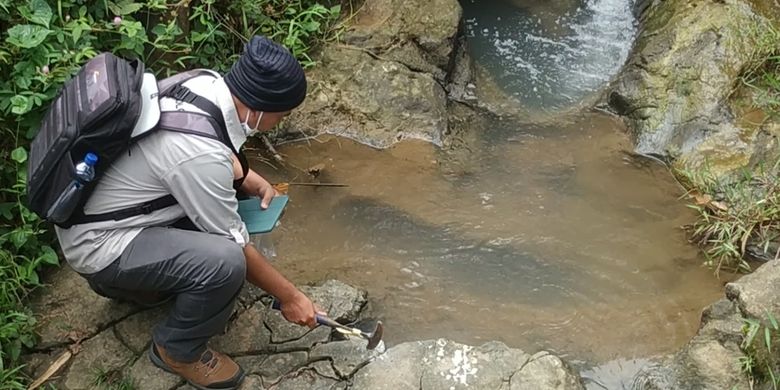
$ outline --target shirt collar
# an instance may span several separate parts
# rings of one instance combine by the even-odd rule
[[[246,141],[247,137],[241,125],[232,95],[223,78],[221,77],[214,80],[214,89],[216,97],[216,103],[220,108],[223,115],[228,136],[234,148],[238,151]]]

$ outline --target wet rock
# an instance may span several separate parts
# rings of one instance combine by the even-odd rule
[[[780,318],[780,295],[778,295],[776,289],[780,280],[780,261],[772,261],[768,262],[757,269],[752,273],[744,276],[737,281],[727,284],[726,289],[726,293],[727,297],[738,305],[739,309],[746,318],[750,318],[762,320],[767,320],[767,313],[772,313],[776,318]]]
[[[560,358],[545,352],[541,352],[531,357],[527,364],[523,366],[521,370],[512,376],[510,380],[510,390],[557,389],[579,389],[583,388],[579,378],[573,374]]]
[[[129,369],[128,377],[137,389],[150,390],[169,390],[184,382],[182,378],[176,375],[167,372],[155,366],[146,354],[142,354]]]
[[[228,326],[228,331],[224,334],[216,337],[211,341],[214,348],[229,355],[265,352],[274,352],[270,346],[271,332],[264,324],[266,317],[273,314],[268,313],[269,309],[261,302],[256,302],[253,306],[241,313],[237,319]]]
[[[366,350],[367,344],[365,340],[351,339],[337,342],[332,342],[315,346],[310,352],[310,360],[329,359],[333,368],[338,376],[343,379],[349,378],[353,373],[380,355],[376,350]]]
[[[118,338],[129,348],[136,354],[144,352],[147,350],[152,337],[152,330],[154,326],[165,318],[170,309],[170,305],[166,305],[156,308],[143,311],[128,318],[116,324],[115,328]]]
[[[740,0],[721,1],[699,0],[672,0],[659,2],[640,2],[642,27],[631,57],[609,93],[608,101],[613,110],[629,119],[636,135],[636,152],[677,158],[684,167],[698,167],[707,160],[711,169],[719,173],[746,165],[755,148],[755,132],[749,132],[733,124],[733,115],[725,104],[739,81],[740,72],[750,63],[754,42],[748,31],[760,31],[767,28],[769,22],[755,12],[747,2]]]
[[[66,373],[63,383],[63,388],[68,390],[91,389],[97,377],[101,373],[120,371],[126,365],[132,361],[134,354],[121,343],[115,336],[113,330],[109,329],[86,341],[80,346],[80,352],[71,359],[71,365]]]
[[[443,339],[406,343],[391,348],[384,354],[358,371],[353,378],[353,387],[361,389],[422,389],[426,390],[479,388],[490,389],[506,388],[507,380],[512,388],[542,389],[553,383],[557,389],[583,389],[578,379],[558,359],[546,354],[535,355],[534,360],[521,350],[508,348],[504,343],[492,342],[476,347],[467,346]]]
[[[37,290],[31,300],[31,308],[37,315],[38,323],[36,330],[40,338],[37,347],[43,349],[56,345],[69,342],[73,339],[80,339],[93,336],[110,324],[140,309],[128,304],[121,304],[98,295],[90,289],[86,281],[68,267],[63,267],[48,275],[45,282],[49,286]]]
[[[742,318],[735,304],[725,299],[717,302],[706,309],[702,316],[702,325],[697,335],[677,353],[657,365],[644,370],[635,381],[640,388],[652,390],[723,389],[750,389],[747,378],[743,374],[738,363],[745,354],[740,350]]]

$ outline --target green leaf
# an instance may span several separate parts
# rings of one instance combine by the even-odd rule
[[[11,154],[11,158],[18,163],[22,163],[26,161],[28,156],[27,155],[27,151],[23,148],[25,147],[18,147],[12,151]]]
[[[29,239],[30,232],[25,230],[16,230],[10,233],[10,240],[13,245],[18,249],[22,247]]]
[[[8,36],[5,41],[18,47],[25,48],[31,48],[36,47],[41,44],[52,31],[40,26],[26,24],[22,25],[16,25],[8,30]]]
[[[42,253],[39,259],[42,263],[50,265],[59,265],[59,259],[57,255],[53,249],[49,246],[44,246],[42,249]]]
[[[776,319],[772,313],[768,311],[766,313],[769,320],[774,330],[780,330],[780,328]]]
[[[51,8],[45,0],[33,0],[29,3],[32,10],[32,15],[24,15],[28,20],[33,23],[42,25],[48,28],[53,15]]]
[[[5,203],[0,203],[0,215],[1,215],[9,221],[13,219],[13,215],[12,211],[15,205],[15,203],[11,202],[3,202]]]
[[[121,6],[121,8],[120,15],[124,15],[131,14],[140,10],[143,8],[143,4],[137,3],[126,3]]]
[[[27,97],[20,95],[14,95],[10,100],[12,106],[11,110],[13,114],[20,115],[24,114],[29,111],[31,107],[31,103]]]
[[[770,354],[771,352],[771,334],[769,328],[764,327],[765,344]]]

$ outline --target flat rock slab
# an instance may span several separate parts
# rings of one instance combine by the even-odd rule
[[[305,365],[309,360],[307,352],[299,351],[298,352],[282,353],[270,355],[250,356],[236,358],[236,362],[241,365],[248,374],[257,375],[262,377],[264,383],[275,383],[283,376],[295,371]]]
[[[270,314],[268,309],[260,302],[256,302],[253,306],[243,312],[239,316],[233,323],[229,325],[227,333],[216,337],[211,342],[214,347],[222,352],[230,355],[239,354],[254,354],[264,352],[272,352],[273,350],[270,346],[271,332],[264,324],[265,317]]]
[[[138,357],[135,363],[131,366],[127,375],[129,379],[138,390],[171,390],[185,381],[178,376],[161,370],[152,363],[147,354],[144,353]]]
[[[80,352],[72,358],[72,363],[65,375],[62,388],[70,390],[93,389],[95,381],[101,373],[105,373],[122,370],[134,360],[134,353],[124,346],[114,334],[113,330],[109,329],[82,343]]]
[[[360,339],[351,339],[343,341],[333,342],[317,345],[312,348],[310,352],[310,360],[327,359],[331,361],[331,365],[337,375],[342,379],[346,379],[352,376],[354,372],[380,355],[376,350],[366,350],[367,341]]]
[[[462,389],[497,389],[505,387],[510,378],[516,389],[583,389],[579,379],[557,357],[544,353],[532,357],[518,349],[512,349],[499,342],[490,342],[477,347],[473,347],[442,339],[400,344],[392,348],[357,372],[353,378],[353,384],[356,389],[396,390],[405,389],[441,390]]]
[[[151,341],[153,327],[165,318],[171,306],[169,305],[164,305],[157,308],[146,310],[131,316],[116,324],[115,329],[120,340],[135,353],[139,354],[146,351]]]
[[[36,330],[40,338],[37,348],[48,348],[52,346],[70,342],[74,339],[86,338],[93,336],[110,324],[140,309],[129,304],[121,304],[98,295],[90,289],[86,281],[79,275],[68,267],[63,267],[48,275],[45,281],[49,286],[39,289],[33,296],[31,302],[32,310],[37,313],[38,323]]]

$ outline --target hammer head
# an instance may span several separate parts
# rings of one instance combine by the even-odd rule
[[[383,325],[381,321],[378,321],[374,331],[370,332],[371,333],[366,333],[364,337],[368,340],[367,349],[372,350],[376,348],[382,340],[383,332]]]

